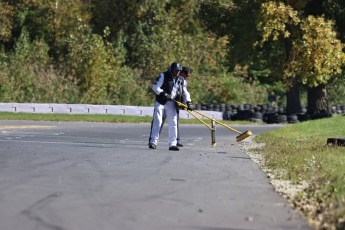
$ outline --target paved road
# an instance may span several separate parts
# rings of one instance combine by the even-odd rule
[[[172,229],[183,230],[230,230],[309,229],[307,222],[288,206],[287,202],[276,193],[259,167],[243,152],[235,141],[236,134],[221,127],[217,128],[217,148],[211,148],[209,130],[203,125],[182,125],[181,130],[185,146],[178,152],[168,151],[166,126],[161,137],[161,141],[156,150],[149,149],[147,145],[149,124],[68,123],[21,121],[0,121],[0,230],[168,230]],[[280,126],[250,126],[252,132],[257,133]],[[244,132],[249,127],[235,126]]]

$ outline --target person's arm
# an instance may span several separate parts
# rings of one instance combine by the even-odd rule
[[[169,95],[161,88],[164,82],[164,73],[161,73],[157,78],[155,83],[154,84],[152,88],[153,90],[156,94],[157,95],[159,95],[167,100],[170,100],[171,99],[170,95]]]
[[[157,95],[161,94],[164,91],[161,88],[164,82],[164,75],[162,72],[157,78],[155,82],[152,87],[152,89],[155,93]]]
[[[188,84],[186,80],[184,80],[184,82],[182,92],[182,96],[183,102],[185,105],[188,101],[191,102],[191,97],[189,92],[187,88]]]
[[[191,111],[192,111],[196,108],[195,107],[192,102],[191,99],[190,94],[187,89],[187,82],[185,79],[183,86],[182,95],[182,99],[185,104],[187,104],[187,109]]]

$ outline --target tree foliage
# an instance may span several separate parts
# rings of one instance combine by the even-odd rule
[[[228,37],[229,41],[227,45],[227,58],[226,63],[230,71],[232,71],[238,63],[243,66],[248,65],[253,67],[257,64],[255,63],[255,52],[253,44],[257,39],[258,34],[256,28],[261,1],[259,0],[251,0],[253,1],[245,0],[223,1],[218,0],[216,1],[207,0],[201,2],[200,7],[199,16],[202,20],[202,22],[208,31],[211,31],[219,37]]]
[[[290,61],[286,73],[286,77],[293,77],[300,76],[300,81],[304,84],[314,88],[320,84],[326,84],[331,78],[336,76],[341,73],[341,68],[345,62],[345,56],[343,52],[343,44],[336,37],[336,33],[333,29],[333,23],[321,17],[317,18],[310,16],[301,24],[301,29],[303,33],[302,39],[295,42]]]
[[[263,4],[261,10],[262,19],[257,28],[262,32],[262,38],[259,44],[263,45],[263,43],[271,39],[275,41],[292,37],[293,40],[291,52],[287,61],[284,73],[284,78],[298,78],[302,83],[311,87],[315,87],[321,84],[326,84],[331,77],[335,76],[341,72],[341,68],[345,62],[343,50],[343,44],[337,38],[336,32],[334,31],[333,22],[322,17],[309,16],[305,18],[299,16],[297,11],[290,6],[282,3],[269,2]],[[287,26],[293,26],[293,30],[292,28]]]
[[[315,16],[320,16],[324,15],[328,20],[332,20],[335,22],[335,26],[339,40],[340,39],[344,44],[345,40],[345,23],[344,25],[345,17],[345,1],[339,0],[321,0],[323,1],[317,0],[318,4],[317,7],[312,7],[310,2],[307,6],[308,13]]]
[[[260,41],[255,43],[263,46],[263,43],[268,41],[272,39],[274,41],[278,41],[279,39],[286,38],[290,37],[291,33],[287,25],[297,25],[300,23],[300,19],[298,16],[298,12],[293,9],[290,5],[286,5],[283,3],[268,2],[261,5],[261,19],[257,26],[259,31],[261,31],[262,38]]]
[[[6,2],[0,1],[0,40],[5,41],[7,41],[11,36],[11,32],[13,25],[12,19],[14,12],[13,7]]]
[[[52,65],[51,60],[48,54],[49,47],[41,40],[30,41],[27,31],[24,30],[17,43],[14,51],[7,54],[3,52],[0,61],[0,71],[1,85],[0,89],[2,101],[9,102],[55,102],[59,103],[76,102],[77,90],[72,80],[61,75],[57,69]]]
[[[141,8],[137,13],[137,18],[129,23],[126,29],[125,33],[129,35],[125,43],[128,53],[126,64],[135,69],[146,69],[143,78],[151,80],[174,61],[176,60],[182,63],[185,63],[204,73],[211,69],[216,69],[222,64],[222,60],[225,54],[224,50],[226,43],[226,39],[218,39],[211,36],[200,28],[198,21],[195,15],[198,8],[195,1],[180,1],[184,3],[166,1],[144,1]]]
[[[138,1],[130,0],[80,0],[76,1],[58,0],[0,0],[0,45],[2,92],[1,98],[7,101],[70,102],[122,104],[151,104],[153,99],[151,85],[158,74],[163,71],[174,61],[179,61],[183,65],[190,65],[194,70],[189,87],[196,102],[213,102],[217,101],[226,103],[239,102],[243,99],[257,98],[257,103],[265,103],[266,89],[282,92],[282,75],[286,78],[297,78],[305,84],[312,85],[324,83],[334,74],[339,74],[339,69],[342,62],[339,57],[342,46],[338,39],[342,40],[345,34],[340,22],[344,15],[343,3],[339,0],[331,1],[327,0],[312,4],[308,1],[220,0],[213,1],[207,0],[166,0],[162,1],[142,0]],[[245,88],[254,95],[242,94],[238,88]],[[261,34],[263,39],[255,46],[253,45]],[[290,42],[292,53],[287,54],[287,46]],[[266,14],[259,14],[264,8],[262,4],[267,6]],[[43,81],[55,83],[43,87]],[[332,17],[336,20],[334,24],[328,22]],[[317,62],[313,62],[315,57],[319,57]],[[308,19],[307,14],[315,16]],[[334,33],[335,27],[340,33]],[[19,91],[11,94],[14,89]]]

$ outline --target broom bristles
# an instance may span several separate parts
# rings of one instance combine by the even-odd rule
[[[250,131],[246,131],[242,133],[236,137],[236,141],[238,142],[241,141],[246,138],[252,135],[252,132]]]

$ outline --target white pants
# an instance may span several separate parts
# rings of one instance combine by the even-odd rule
[[[177,144],[182,144],[181,141],[180,133],[179,124],[179,110],[177,110]],[[162,130],[166,119],[166,114],[164,111],[163,116],[162,125],[160,129],[160,134]]]
[[[151,126],[151,131],[149,141],[149,143],[153,143],[153,144],[157,145],[159,140],[160,131],[163,121],[163,119],[164,109],[166,114],[168,122],[168,141],[169,147],[178,145],[177,144],[177,109],[174,101],[169,101],[164,105],[162,105],[156,101],[155,100],[153,118]]]

